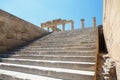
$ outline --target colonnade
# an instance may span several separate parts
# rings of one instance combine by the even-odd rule
[[[50,31],[50,27],[51,28],[53,32],[61,31],[59,28],[57,28],[58,25],[62,25],[62,31],[66,31],[65,30],[65,25],[67,24],[71,24],[71,30],[74,31],[74,21],[72,20],[68,20],[56,19],[57,20],[50,21],[44,22],[46,23],[41,23],[41,28],[47,28],[48,31]],[[94,25],[92,25],[95,29],[96,25],[96,17],[93,17],[92,24]],[[85,20],[83,19],[81,19],[81,22],[82,26],[80,27],[85,28]]]

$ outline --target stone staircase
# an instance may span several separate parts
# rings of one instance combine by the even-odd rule
[[[0,55],[0,61],[1,59],[0,66],[0,80],[94,80],[95,70],[96,60],[97,48],[97,44],[98,32],[97,28],[89,28],[85,29],[82,29],[73,31],[55,32],[48,35],[33,42],[28,45],[23,47],[19,47],[13,50]]]

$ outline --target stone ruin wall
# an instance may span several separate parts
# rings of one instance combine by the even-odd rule
[[[6,12],[2,10],[0,10],[0,52],[5,52],[3,51],[9,50],[18,46],[29,41],[34,39],[38,37],[40,37],[48,33],[48,32],[42,29],[37,27],[37,26],[32,24],[17,17]]]
[[[103,16],[104,14],[103,19],[103,27],[105,38],[107,45],[108,52],[110,56],[114,61],[115,59],[116,64],[116,68],[118,80],[120,80],[120,0],[104,0],[104,9]]]

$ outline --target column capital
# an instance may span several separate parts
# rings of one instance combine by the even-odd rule
[[[96,17],[93,17],[93,19],[96,19]]]
[[[82,28],[84,28],[84,21],[86,20],[82,19],[81,20]]]
[[[81,21],[85,21],[85,19],[81,19]]]
[[[96,17],[93,17],[93,26],[95,29],[96,25]]]
[[[62,26],[62,31],[65,31],[65,23],[63,23]]]

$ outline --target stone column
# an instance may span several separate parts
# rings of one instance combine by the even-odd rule
[[[57,25],[53,26],[53,32],[56,32],[57,30]]]
[[[93,26],[95,29],[96,25],[96,17],[93,17]]]
[[[82,27],[83,29],[84,27],[84,19],[81,19]]]
[[[52,28],[52,32],[54,32],[53,26]]]
[[[63,22],[62,27],[62,31],[65,31],[65,24]]]
[[[73,32],[74,30],[74,21],[71,22],[71,28]]]

